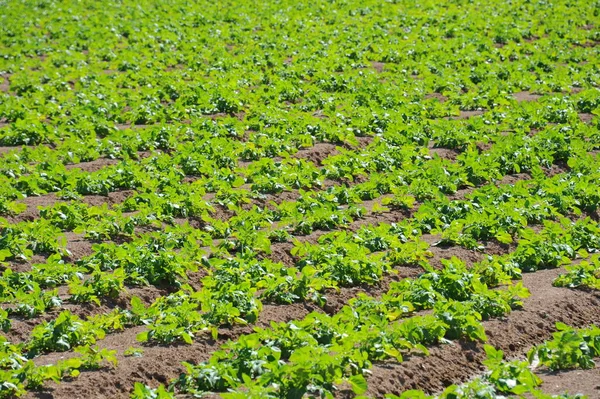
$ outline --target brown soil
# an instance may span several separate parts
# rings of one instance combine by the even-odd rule
[[[339,152],[334,144],[326,143],[317,143],[311,147],[307,149],[302,149],[292,156],[295,158],[304,159],[312,162],[317,166],[322,166],[322,161],[330,156],[337,155]]]
[[[385,63],[381,62],[371,61],[371,64],[374,70],[375,69],[378,73],[382,73],[384,69],[385,65]]]
[[[466,119],[477,116],[482,115],[486,112],[482,110],[472,110],[470,111],[460,111],[459,119]]]
[[[600,43],[600,41],[593,40],[589,40],[581,43],[574,43],[573,46],[576,47],[589,48],[593,48],[599,45]]]
[[[285,191],[279,194],[265,194],[264,197],[253,200],[253,203],[258,205],[261,207],[266,207],[272,210],[276,208],[270,203],[280,204],[283,202],[290,202],[297,201],[299,197],[299,191]]]
[[[569,167],[565,164],[566,165],[556,165],[554,164],[550,166],[552,167],[546,168],[547,167],[542,168],[547,176],[550,177],[567,172],[569,171]]]
[[[527,102],[532,101],[536,101],[542,96],[540,95],[531,93],[526,91],[524,91],[520,92],[514,93],[514,97],[518,102],[522,102],[526,101]]]
[[[23,147],[20,146],[0,146],[0,155],[3,155],[12,151],[19,150]],[[3,123],[5,122],[0,122],[0,128],[1,128],[8,125],[9,124]]]
[[[375,140],[375,138],[371,136],[357,136],[356,139],[358,142],[358,148],[362,148],[366,147],[370,144]]]
[[[295,246],[291,243],[284,242],[286,243],[273,243],[271,246],[271,254],[267,257],[274,262],[280,262],[285,265],[289,267],[294,266],[299,259],[291,255],[290,251]]]
[[[119,130],[134,129],[142,129],[151,127],[154,125],[149,125],[141,124],[137,125],[133,124],[117,124],[116,126]]]
[[[586,395],[591,399],[600,397],[600,368],[598,365],[594,368],[589,370],[571,370],[555,372],[546,371],[537,371],[536,373],[542,380],[542,390],[547,394],[558,395],[567,392],[571,394],[582,394]]]
[[[456,257],[463,261],[467,266],[471,266],[476,263],[482,261],[486,255],[482,252],[473,250],[469,250],[459,246],[452,246],[448,247],[438,246],[432,246],[428,249],[433,253],[433,257],[428,260],[432,267],[443,268],[442,260],[448,260],[454,257]]]
[[[579,116],[580,120],[584,123],[591,123],[595,115],[588,113],[580,113]]]
[[[44,207],[51,206],[59,202],[70,202],[56,197],[55,193],[50,193],[39,196],[33,196],[18,200],[17,202],[23,203],[27,206],[26,210],[17,215],[10,217],[9,220],[13,223],[24,221],[31,221],[40,217],[39,207]],[[89,195],[83,196],[82,201],[83,202],[90,206],[101,206],[106,203],[110,206],[116,204],[122,203],[135,192],[132,190],[122,190],[120,191],[110,192],[107,196],[95,195]]]
[[[448,99],[447,97],[441,94],[436,92],[437,93],[433,93],[425,95],[424,99],[435,99],[442,103],[446,102]]]
[[[47,259],[47,256],[41,255],[33,255],[30,259],[24,260],[15,260],[9,261],[7,266],[14,272],[18,272],[27,271],[31,270],[31,267],[36,264],[46,263]],[[2,266],[0,269],[4,269]]]
[[[317,110],[319,111],[315,111],[312,115],[317,118],[322,119],[328,119],[329,117],[328,115],[324,114],[325,113],[321,110]]]
[[[504,177],[496,183],[499,185],[507,185],[514,184],[518,181],[525,180],[530,180],[531,176],[527,173],[518,173],[520,174],[508,175],[504,176]]]
[[[395,223],[410,217],[412,215],[411,211],[405,210],[391,210],[386,212],[378,213],[368,213],[360,219],[356,220],[349,225],[347,229],[351,231],[357,231],[360,227],[370,225],[376,226],[382,223]]]
[[[100,158],[93,161],[85,162],[74,164],[70,164],[65,166],[67,170],[78,169],[87,172],[95,172],[104,168],[104,167],[117,164],[120,161],[115,159]]]
[[[71,254],[68,258],[68,260],[73,262],[77,260],[81,259],[92,254],[93,253],[92,246],[93,244],[89,241],[84,239],[83,234],[79,234],[68,232],[64,233],[67,240],[67,249]]]
[[[444,119],[455,120],[470,119],[468,118],[475,117],[481,115],[483,115],[486,111],[481,110],[477,110],[463,111],[461,109],[458,116],[457,116],[444,117]]]
[[[479,142],[475,144],[480,153],[483,153],[488,151],[493,147],[493,143],[487,142]]]
[[[29,197],[16,201],[18,202],[26,204],[27,206],[26,210],[14,217],[15,221],[30,221],[39,218],[39,207],[43,207],[50,206],[54,204],[59,201],[55,194],[51,193],[46,195]]]
[[[460,153],[457,151],[453,149],[435,147],[429,149],[429,152],[438,156],[443,159],[452,160],[450,161],[455,161]]]
[[[119,191],[110,192],[107,196],[97,195],[87,195],[83,197],[82,201],[88,205],[93,206],[101,206],[105,203],[109,205],[109,207],[116,204],[120,204],[136,192],[133,190],[121,190]]]
[[[488,339],[488,343],[504,351],[507,358],[522,357],[530,347],[551,338],[551,334],[555,331],[555,323],[560,321],[576,327],[582,327],[593,323],[600,324],[600,294],[552,287],[552,280],[563,270],[553,269],[524,275],[523,283],[531,292],[531,297],[525,299],[523,309],[515,311],[505,318],[485,321],[484,325]],[[417,356],[410,357],[402,363],[388,362],[375,365],[369,378],[369,395],[380,398],[386,393],[399,394],[405,390],[418,388],[430,393],[438,392],[452,384],[459,384],[482,372],[484,368],[481,362],[485,359],[482,343],[474,342],[460,341],[432,348],[430,356],[425,357]]]

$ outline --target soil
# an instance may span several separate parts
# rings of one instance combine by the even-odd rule
[[[580,120],[584,123],[588,123],[588,124],[592,122],[595,115],[588,113],[580,113],[579,116]]]
[[[79,234],[68,232],[64,233],[67,240],[67,250],[72,254],[68,256],[68,260],[72,262],[83,258],[92,254],[93,252],[92,247],[93,243],[89,241],[84,238],[83,234]]]
[[[337,149],[336,145],[328,143],[317,143],[309,149],[302,149],[292,156],[295,158],[309,160],[317,166],[322,166],[322,161],[327,158],[338,154],[339,152]]]
[[[60,202],[69,202],[68,200],[64,200],[57,198],[54,192],[39,196],[33,196],[18,200],[16,201],[24,204],[28,207],[22,212],[17,215],[8,218],[13,224],[21,221],[31,221],[39,218],[40,216],[39,208],[51,206]],[[110,206],[124,202],[129,197],[135,192],[132,190],[119,190],[121,191],[110,192],[107,196],[95,195],[87,195],[82,197],[82,202],[83,202],[90,206],[101,206],[106,203]]]
[[[24,260],[13,260],[8,262],[8,267],[10,267],[13,272],[18,272],[29,271],[33,265],[47,262],[47,256],[43,255],[33,255],[30,259]],[[0,269],[4,269],[1,266]]]
[[[385,65],[385,63],[381,62],[371,61],[371,64],[373,68],[374,69],[378,72],[376,73],[382,73],[384,69]]]
[[[565,393],[577,394],[578,393],[586,395],[591,399],[600,397],[600,368],[597,363],[595,368],[588,370],[571,370],[555,372],[551,372],[547,370],[535,372],[542,380],[543,391],[548,394],[557,395]]]
[[[132,124],[117,124],[116,126],[118,130],[135,129],[142,129],[150,127],[154,126],[153,125],[149,125],[139,124],[140,125]]]
[[[428,99],[435,99],[442,103],[446,102],[448,99],[447,97],[439,93],[430,93],[432,94],[428,94],[423,98]]]
[[[429,152],[438,156],[443,159],[446,159],[451,161],[455,161],[460,153],[457,150],[439,147],[429,148]]]
[[[267,257],[274,262],[280,262],[286,266],[290,267],[294,266],[299,259],[291,255],[290,251],[295,246],[291,243],[286,242],[284,243],[273,243],[271,246],[271,254]]]
[[[119,191],[110,192],[107,196],[95,195],[87,195],[83,197],[82,201],[91,206],[100,206],[105,203],[109,205],[109,207],[116,204],[120,204],[133,195],[136,192],[133,190],[121,190]]]
[[[433,253],[433,257],[429,259],[429,263],[436,268],[443,268],[443,264],[442,261],[451,259],[452,257],[456,257],[463,261],[467,266],[471,266],[475,263],[482,261],[486,256],[483,252],[472,250],[468,250],[458,246],[442,247],[444,246],[432,246],[428,249]]]
[[[12,151],[18,151],[23,147],[19,146],[0,146],[0,155],[3,155],[8,153]],[[0,128],[1,128],[8,125],[7,123],[1,122],[0,123]]]
[[[33,220],[39,218],[39,207],[45,207],[50,206],[54,204],[59,201],[59,200],[54,193],[38,196],[33,196],[22,199],[17,201],[18,202],[23,203],[27,206],[26,210],[19,214],[14,217],[15,221],[28,221]]]
[[[460,111],[459,119],[466,119],[484,114],[486,112],[483,110],[471,110],[469,111]]]
[[[86,172],[94,172],[103,169],[104,167],[117,164],[120,161],[115,159],[100,158],[93,161],[85,162],[74,164],[69,164],[65,166],[67,170],[79,169]]]
[[[514,93],[514,97],[518,102],[522,102],[537,101],[540,97],[541,99],[541,95],[531,93],[526,91],[524,91],[520,92]]]

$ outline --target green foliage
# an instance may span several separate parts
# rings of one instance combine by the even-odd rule
[[[567,273],[562,274],[555,279],[553,283],[553,286],[575,288],[586,288],[594,290],[600,290],[600,259],[597,255],[592,257],[590,262],[585,261],[575,264],[566,266]]]
[[[130,347],[124,351],[124,356],[129,357],[142,357],[145,349],[141,348]]]
[[[176,397],[164,388],[164,386],[160,386],[156,389],[153,389],[143,384],[139,383],[135,383],[134,389],[130,397],[132,399],[171,399]]]
[[[38,354],[53,351],[66,351],[76,346],[94,344],[97,339],[102,339],[105,335],[105,331],[92,323],[82,320],[68,311],[64,311],[54,320],[43,323],[35,327],[31,334],[31,338],[26,347],[29,357],[34,356]]]
[[[596,30],[581,29],[597,20],[597,3],[587,1],[452,3],[386,1],[214,3],[153,2],[142,10],[133,2],[112,3],[39,1],[32,4],[8,0],[0,18],[0,143],[0,159],[0,228],[0,329],[9,332],[14,317],[35,318],[62,306],[61,298],[72,304],[109,304],[113,310],[82,320],[67,311],[43,317],[21,348],[2,340],[0,397],[21,394],[114,360],[114,354],[91,346],[106,333],[144,325],[138,339],[163,344],[190,343],[208,333],[218,340],[223,327],[257,324],[264,309],[278,304],[320,306],[325,313],[267,327],[228,343],[205,363],[194,365],[169,389],[136,385],[132,397],[173,398],[177,389],[196,395],[218,390],[226,397],[331,397],[342,383],[363,396],[371,363],[427,354],[427,347],[455,339],[486,340],[481,320],[503,316],[520,307],[528,292],[518,281],[523,273],[561,266],[600,250],[600,227],[595,219],[600,201],[597,183],[600,179],[598,119],[600,102]],[[501,361],[501,355],[488,350],[490,375],[447,390],[444,397],[516,395],[525,386],[534,397],[542,397],[522,363]],[[596,258],[570,267],[555,285],[597,289]],[[467,267],[459,258],[428,264],[432,255],[456,247],[496,254]],[[79,350],[81,357],[51,366],[37,366],[28,358],[46,352]],[[121,305],[127,289],[148,285],[164,295],[148,303],[134,296],[126,310]],[[67,238],[94,242],[90,255],[80,258],[67,250]],[[569,363],[586,364],[588,354],[569,340],[564,347]],[[378,292],[376,298],[361,293],[340,308],[332,297],[338,292]],[[537,101],[520,101],[516,92],[539,93]],[[421,275],[404,279],[408,266]],[[35,203],[54,203],[40,208],[38,217]],[[402,397],[427,397],[415,391]],[[552,360],[556,348],[543,352]]]
[[[577,330],[562,323],[557,323],[556,327],[558,331],[553,334],[553,339],[533,348],[528,354],[528,358],[531,363],[538,363],[546,366],[553,370],[557,370],[577,368],[589,369],[594,367],[594,358],[600,356],[600,330],[597,326],[592,326],[586,329]]]

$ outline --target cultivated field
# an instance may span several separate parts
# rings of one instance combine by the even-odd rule
[[[432,0],[199,1],[167,0],[132,1],[4,0],[0,2],[0,337],[0,398],[279,398],[388,398],[393,399],[600,398],[600,301],[600,141],[600,3],[589,0],[442,1]]]

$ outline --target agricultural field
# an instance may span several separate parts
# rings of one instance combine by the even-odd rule
[[[134,1],[0,0],[0,398],[315,398],[462,399],[527,398],[600,399],[600,278],[600,2],[589,0],[424,0],[204,1],[162,0]]]

